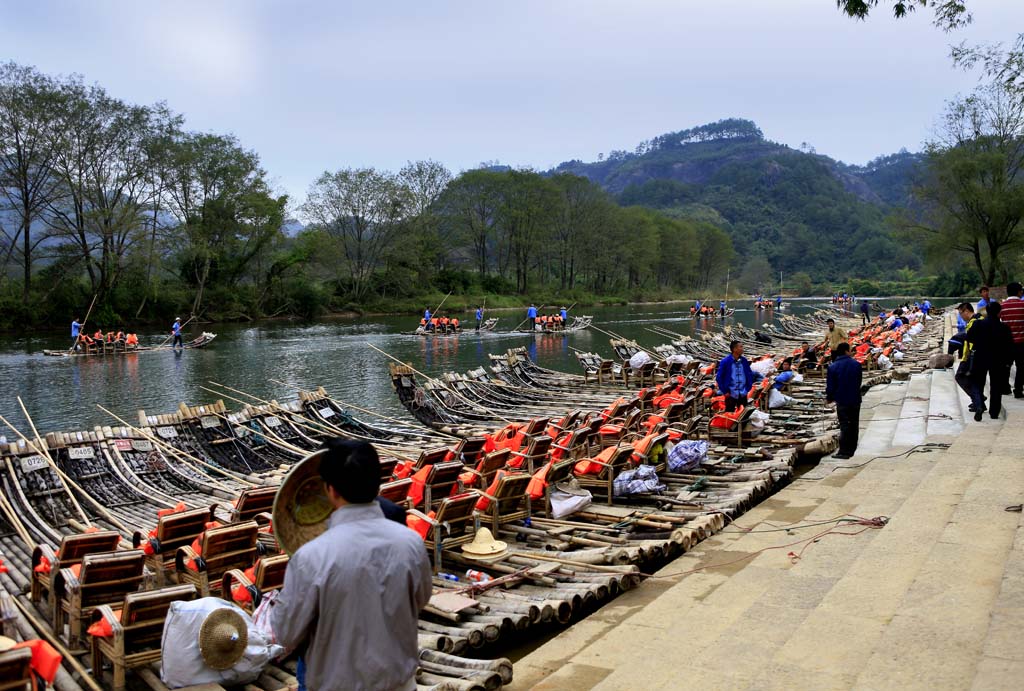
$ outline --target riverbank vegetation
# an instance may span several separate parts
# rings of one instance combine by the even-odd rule
[[[843,165],[804,146],[797,150],[766,140],[753,122],[732,119],[656,137],[630,152],[615,151],[593,163],[567,162],[546,173],[492,164],[455,174],[434,160],[410,162],[397,171],[337,166],[318,175],[300,203],[277,190],[257,154],[231,135],[191,131],[167,104],[130,104],[77,77],[53,77],[13,62],[0,67],[0,327],[61,325],[95,305],[89,322],[109,327],[194,315],[206,320],[245,320],[281,316],[313,318],[328,312],[418,312],[450,294],[447,309],[514,307],[529,303],[591,304],[721,297],[755,292],[809,295],[845,291],[861,294],[945,294],[972,292],[971,259],[984,277],[1001,278],[1019,266],[1018,228],[1006,200],[1021,190],[1016,170],[997,192],[981,191],[1005,216],[981,232],[971,220],[955,225],[959,207],[949,202],[965,166],[952,158],[983,141],[971,135],[946,147],[936,145],[921,155],[903,152],[860,167]],[[998,262],[985,258],[987,237],[1000,241]],[[899,232],[930,232],[931,244]],[[989,165],[968,174],[984,178],[994,169]],[[952,258],[949,248],[964,250],[965,259]],[[1020,144],[1019,128],[1005,142]],[[971,161],[992,151],[981,147]],[[963,106],[964,122],[975,112]],[[892,217],[904,224],[895,233]]]

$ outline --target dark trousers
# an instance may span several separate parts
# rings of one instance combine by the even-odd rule
[[[1016,373],[1014,377],[1013,388],[1014,395],[1018,397],[1024,395],[1024,342],[1019,343],[1015,343],[1012,351],[1013,361],[1016,367]]]
[[[183,340],[181,334],[175,334],[173,338],[172,347],[183,346]]]
[[[1006,389],[1008,378],[1008,372],[1003,366],[994,366],[989,371],[989,413],[992,419],[998,418],[1001,411],[1001,401]],[[979,390],[983,389],[984,385],[984,379],[982,374],[982,378],[978,383]]]
[[[869,315],[866,311],[861,313],[862,319],[862,325],[865,325],[869,323]]]
[[[837,405],[836,409],[840,432],[838,453],[845,455],[853,456],[857,449],[859,438],[859,426],[860,404],[852,405]]]
[[[732,412],[741,407],[745,407],[747,404],[747,400],[746,396],[735,398],[726,394],[725,403],[725,412]]]
[[[477,319],[476,322],[476,330],[479,330],[481,327],[481,319]]]
[[[988,373],[986,369],[976,363],[969,374],[965,366],[967,362],[962,362],[958,368],[955,379],[960,388],[970,397],[973,408],[983,411],[986,409],[984,391],[985,378]]]

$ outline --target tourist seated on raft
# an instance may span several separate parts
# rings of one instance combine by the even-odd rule
[[[97,329],[97,330],[92,337],[94,341],[98,344],[104,343],[104,336],[101,330]]]
[[[139,343],[137,335],[134,333],[129,333],[125,338],[125,345],[126,349],[136,349]]]
[[[792,358],[785,358],[780,365],[780,371],[775,377],[773,386],[776,390],[783,391],[793,378],[794,378],[795,374],[792,370]]]

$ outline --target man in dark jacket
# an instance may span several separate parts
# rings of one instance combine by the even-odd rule
[[[720,361],[716,376],[716,381],[720,392],[725,395],[725,404],[727,413],[747,404],[747,396],[754,380],[753,375],[749,362],[743,356],[743,346],[740,341],[734,340],[730,343],[731,354]]]
[[[837,345],[834,352],[835,360],[827,367],[826,398],[829,403],[835,402],[840,431],[839,450],[833,457],[837,459],[850,459],[857,450],[859,431],[859,417],[861,401],[862,366],[849,355],[850,346],[846,341]]]
[[[976,322],[966,333],[966,339],[971,346],[974,354],[969,377],[974,403],[974,421],[981,421],[985,408],[984,403],[977,405],[978,398],[984,400],[982,394],[987,373],[989,380],[989,402],[988,411],[992,419],[998,419],[1001,411],[1001,400],[1007,386],[1009,368],[1012,363],[1013,351],[1013,337],[1010,327],[1000,320],[1001,304],[991,300],[987,305],[985,318]]]

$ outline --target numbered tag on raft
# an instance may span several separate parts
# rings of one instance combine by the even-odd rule
[[[282,424],[281,420],[275,416],[269,416],[263,419],[267,427],[272,428],[276,428]]]
[[[147,452],[153,450],[153,443],[149,440],[131,440],[131,446],[134,450],[142,452]]]
[[[132,444],[131,440],[123,439],[115,439],[115,444],[116,448],[121,451],[132,450]]]
[[[92,447],[72,447],[68,449],[69,459],[89,459],[94,458],[95,452]]]
[[[46,459],[38,455],[34,456],[24,457],[20,459],[21,468],[23,473],[28,473],[40,470],[48,466]]]
[[[325,407],[318,410],[322,418],[326,419],[331,417],[335,415],[335,411],[329,407]]]
[[[156,428],[157,435],[163,438],[168,439],[174,438],[178,436],[177,431],[173,427],[165,426]]]
[[[202,428],[215,428],[220,426],[220,420],[213,416],[203,416],[200,420]]]

